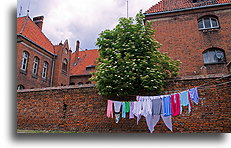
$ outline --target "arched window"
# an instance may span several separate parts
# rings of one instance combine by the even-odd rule
[[[62,65],[62,71],[66,73],[67,72],[68,62],[66,58],[65,58]]]
[[[78,84],[79,86],[83,85],[83,82],[79,82]]]
[[[17,88],[17,90],[21,90],[25,88],[24,87],[23,85],[18,85]]]
[[[87,84],[91,84],[91,82],[89,81],[87,82],[85,83]]]
[[[44,62],[43,64],[42,77],[44,79],[48,78],[47,77],[48,67],[48,62]]]
[[[28,62],[29,58],[29,53],[25,51],[24,50],[22,57],[21,70],[26,71],[27,69]]]
[[[225,61],[225,52],[223,50],[216,48],[210,48],[203,52],[204,64],[212,64],[221,63],[225,63],[226,59]]]
[[[39,58],[37,57],[35,57],[34,60],[32,72],[33,75],[37,75],[38,71],[39,62]]]
[[[199,18],[198,25],[199,30],[207,29],[218,28],[219,28],[219,24],[217,18],[213,17],[209,17],[208,16],[204,17],[200,19]]]

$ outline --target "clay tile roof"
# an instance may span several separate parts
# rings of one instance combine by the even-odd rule
[[[26,17],[21,17],[17,18],[17,34],[20,34],[24,36],[32,41],[45,49],[50,52],[54,54],[54,47],[50,40],[46,37],[39,27],[29,18],[31,17],[24,16]]]
[[[79,58],[78,62],[73,58],[75,58],[75,54],[74,52],[71,56],[71,75],[86,75],[91,74],[89,73],[94,71],[88,71],[87,72],[86,67],[89,67],[96,66],[96,61],[98,57],[99,59],[99,54],[97,49],[93,49],[95,50],[91,50],[79,51],[79,56],[78,56]],[[74,65],[76,62],[78,63],[75,65]]]
[[[231,0],[206,0],[208,1],[193,3],[192,1],[194,0],[162,0],[160,1],[156,4],[154,5],[145,12],[146,13],[151,13],[162,12],[176,10],[188,8],[190,8],[202,6],[218,4],[226,3],[230,3],[231,1]]]

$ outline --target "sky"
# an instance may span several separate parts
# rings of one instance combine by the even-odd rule
[[[95,44],[99,34],[103,31],[107,29],[113,29],[118,22],[119,18],[127,16],[127,0],[17,0],[17,17],[27,15],[27,9],[29,9],[29,15],[31,18],[42,15],[44,16],[43,31],[45,35],[49,38],[51,42],[55,45],[68,39],[69,45],[72,51],[75,51],[75,45],[77,40],[81,41],[80,42],[80,46],[81,50],[88,49],[96,49],[98,48]],[[142,8],[143,12],[149,9],[152,5],[156,4],[159,0],[128,0],[128,17],[134,17]]]

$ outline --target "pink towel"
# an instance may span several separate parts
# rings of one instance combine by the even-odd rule
[[[109,118],[113,118],[113,101],[112,100],[108,100],[107,109],[107,117]]]
[[[175,116],[179,115],[180,113],[180,95],[178,94],[174,94],[176,95],[171,95],[171,103],[172,115]]]

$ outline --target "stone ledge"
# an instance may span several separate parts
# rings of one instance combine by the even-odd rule
[[[33,89],[29,89],[17,90],[17,93],[30,92],[46,91],[53,90],[63,90],[74,89],[78,89],[91,88],[95,87],[95,84],[85,84],[80,86],[76,85],[63,86],[53,87],[37,88]]]

